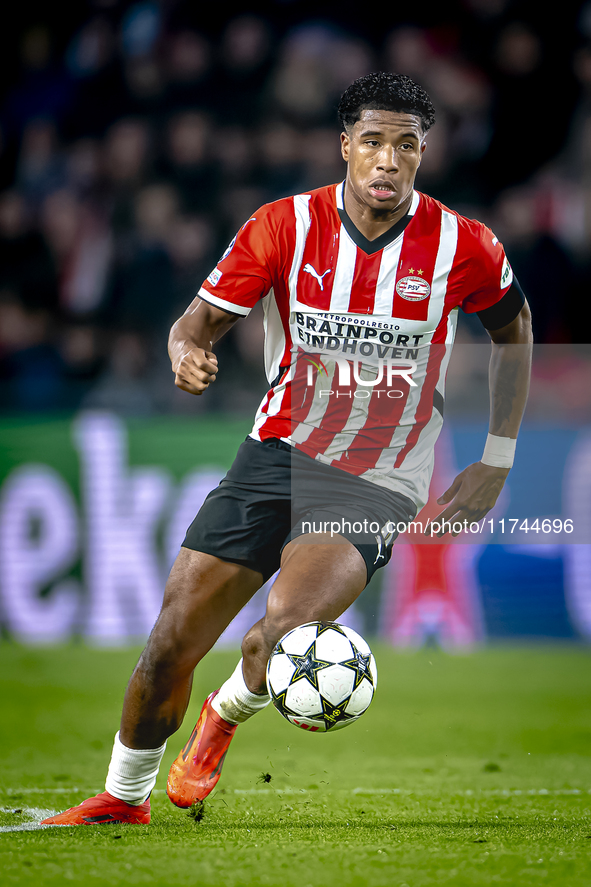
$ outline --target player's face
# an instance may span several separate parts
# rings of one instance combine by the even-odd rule
[[[347,189],[356,202],[363,204],[378,213],[392,213],[410,197],[425,144],[420,118],[412,114],[377,110],[363,110],[360,118],[348,133],[342,133],[341,138],[342,155],[348,164]]]

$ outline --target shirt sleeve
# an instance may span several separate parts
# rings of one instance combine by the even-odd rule
[[[277,263],[277,248],[272,215],[269,204],[256,212],[241,228],[201,287],[198,294],[204,300],[226,311],[243,316],[247,316],[256,303],[267,294],[273,284],[274,269]]]
[[[467,282],[468,294],[460,304],[463,310],[468,313],[480,312],[489,308],[499,302],[511,287],[513,280],[513,272],[506,255],[503,246],[491,230],[478,222],[478,227],[472,230],[472,241],[470,245],[470,257],[468,267]]]

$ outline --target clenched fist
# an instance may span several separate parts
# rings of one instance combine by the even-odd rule
[[[173,371],[175,375],[175,385],[185,391],[195,395],[201,395],[216,378],[218,367],[217,359],[214,353],[196,346],[179,356],[177,363],[173,364]]]

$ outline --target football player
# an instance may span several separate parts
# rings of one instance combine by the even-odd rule
[[[170,770],[167,793],[182,808],[205,798],[217,782],[236,727],[269,704],[264,671],[273,646],[290,628],[314,620],[334,621],[357,599],[374,572],[389,560],[398,525],[412,520],[428,498],[434,446],[442,424],[445,375],[459,310],[477,314],[492,338],[490,427],[481,460],[466,467],[442,496],[438,534],[456,534],[464,521],[480,521],[494,505],[509,473],[528,390],[532,339],[529,307],[497,237],[480,222],[467,219],[413,187],[434,119],[433,104],[423,89],[406,76],[379,72],[357,79],[344,93],[339,106],[342,155],[347,165],[345,181],[264,205],[248,219],[171,332],[169,349],[176,386],[195,396],[206,394],[218,375],[215,342],[261,299],[265,314],[265,362],[269,385],[249,434],[226,477],[209,496],[189,529],[166,586],[161,612],[127,687],[120,729],[116,736],[104,793],[44,822],[54,824],[150,821],[150,797],[168,737],[180,727],[188,705],[194,669],[242,607],[277,570],[264,616],[244,637],[241,660],[228,680],[205,700],[197,725]],[[337,522],[339,533],[327,532]]]

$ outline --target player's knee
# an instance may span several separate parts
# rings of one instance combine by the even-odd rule
[[[265,649],[265,642],[263,634],[261,621],[254,626],[249,631],[245,636],[242,642],[241,648],[243,659],[248,660],[256,659]]]
[[[268,604],[267,612],[262,622],[262,633],[267,650],[268,656],[272,649],[282,636],[293,628],[302,623],[308,621],[305,617],[300,615],[293,609],[286,609],[282,607]]]
[[[268,602],[267,612],[264,618],[251,629],[244,638],[242,644],[242,654],[245,661],[263,658],[265,662],[276,642],[293,626],[293,613],[279,611]]]
[[[198,663],[201,657],[192,639],[179,637],[176,633],[152,634],[138,664],[152,683],[174,681],[191,673]]]

